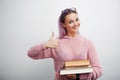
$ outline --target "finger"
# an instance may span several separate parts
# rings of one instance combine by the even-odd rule
[[[53,40],[54,36],[54,32],[52,32],[50,39],[51,40]]]
[[[54,37],[54,32],[52,32],[52,36],[50,37]]]
[[[72,75],[69,74],[66,76],[70,77]]]

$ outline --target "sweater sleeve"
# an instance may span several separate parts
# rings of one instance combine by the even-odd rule
[[[81,80],[85,80],[83,79],[88,80],[95,80],[99,78],[102,74],[103,71],[102,70],[98,57],[94,44],[90,41],[89,40],[88,49],[88,58],[90,61],[91,65],[93,69],[93,72],[91,73],[85,74],[81,74],[80,76]]]
[[[36,60],[37,59],[47,58],[51,58],[52,56],[52,50],[49,48],[45,48],[45,43],[41,43],[43,44],[36,45],[30,48],[28,51],[27,55],[31,58]]]

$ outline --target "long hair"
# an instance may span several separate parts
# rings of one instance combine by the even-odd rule
[[[68,33],[64,30],[66,29],[62,26],[61,20],[60,22],[60,18],[59,16],[58,22],[59,34],[59,38],[65,37],[64,36]]]

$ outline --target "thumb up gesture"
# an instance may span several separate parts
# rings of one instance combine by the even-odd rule
[[[54,32],[52,32],[52,34],[50,38],[45,44],[46,48],[56,48],[58,46],[58,42],[57,38],[54,37]]]

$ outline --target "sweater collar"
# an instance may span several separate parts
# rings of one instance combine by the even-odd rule
[[[67,35],[62,38],[71,39],[79,39],[80,38],[80,34],[77,34],[77,35],[73,37],[67,36]]]

